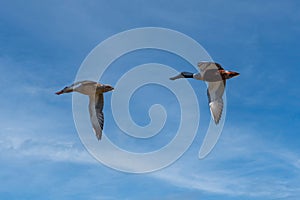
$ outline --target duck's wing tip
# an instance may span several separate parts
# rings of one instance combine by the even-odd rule
[[[103,109],[104,100],[103,99],[103,94],[98,94],[95,99],[91,97],[90,96],[89,110],[90,114],[90,118],[94,131],[95,134],[98,140],[101,140],[102,136],[102,132],[104,124],[104,115],[102,111]]]
[[[99,139],[100,141],[102,137],[103,123],[103,119],[99,119],[98,117],[92,116],[91,117],[91,121],[94,133],[96,136],[99,142]]]
[[[104,123],[104,115],[102,111],[101,112],[97,112],[97,111],[96,109],[97,123],[98,124],[94,125],[95,133],[96,131],[96,136],[98,140],[101,140],[102,136],[102,134]]]
[[[221,98],[214,101],[211,101],[209,104],[211,115],[216,125],[218,125],[220,121],[222,115],[223,109],[223,99]]]
[[[96,131],[96,136],[99,142],[102,138],[102,130],[101,130],[97,132]]]

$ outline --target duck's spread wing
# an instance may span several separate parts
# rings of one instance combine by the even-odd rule
[[[198,65],[198,67],[200,71],[203,74],[204,73],[208,70],[212,69],[219,70],[223,70],[222,66],[218,63],[214,62],[199,62]]]
[[[95,98],[90,97],[89,109],[91,122],[97,138],[100,140],[102,136],[102,132],[104,123],[103,107],[104,102],[103,95],[104,94],[97,94],[96,93]]]
[[[209,102],[209,104],[211,115],[216,124],[218,124],[221,118],[223,109],[223,101],[222,97],[224,92],[225,86],[226,81],[220,81],[216,82],[209,82],[208,85],[207,93]]]

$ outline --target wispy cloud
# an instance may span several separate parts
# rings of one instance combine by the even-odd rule
[[[245,131],[236,131],[231,133],[227,132],[223,133],[221,140],[210,156],[203,160],[196,160],[191,157],[184,157],[172,166],[152,175],[157,178],[166,181],[179,187],[194,190],[198,190],[214,194],[218,194],[236,197],[238,196],[263,198],[268,199],[293,197],[295,195],[300,195],[299,185],[296,181],[300,179],[299,162],[300,157],[296,155],[285,147],[280,147],[265,139],[255,137],[253,133]]]
[[[22,158],[44,160],[49,160],[55,162],[68,162],[86,164],[96,164],[97,162],[85,151],[81,145],[74,141],[68,141],[66,137],[59,137],[55,136],[51,139],[48,137],[42,138],[32,134],[15,134],[10,131],[12,130],[8,130],[4,133],[0,133],[0,154],[2,158],[6,157],[15,158]]]

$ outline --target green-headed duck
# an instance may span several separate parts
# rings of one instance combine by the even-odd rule
[[[222,114],[223,108],[223,101],[222,97],[224,92],[226,83],[226,79],[229,79],[239,75],[239,73],[231,71],[224,70],[220,64],[213,62],[199,62],[198,67],[201,73],[197,73],[183,72],[178,75],[174,77],[170,78],[170,80],[175,80],[181,78],[193,78],[197,80],[200,80],[208,82],[208,87],[207,92],[209,103],[210,111],[215,124],[218,124],[220,120]]]

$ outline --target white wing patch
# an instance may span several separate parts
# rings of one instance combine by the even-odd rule
[[[216,124],[218,124],[221,118],[223,109],[223,99],[221,99],[223,98],[219,99],[215,101],[213,101],[209,103],[211,115]]]
[[[216,124],[218,124],[222,115],[223,107],[223,101],[222,97],[224,92],[225,86],[225,82],[221,81],[217,81],[219,82],[209,82],[209,85],[207,90],[207,94],[208,96],[210,109],[211,115]]]

